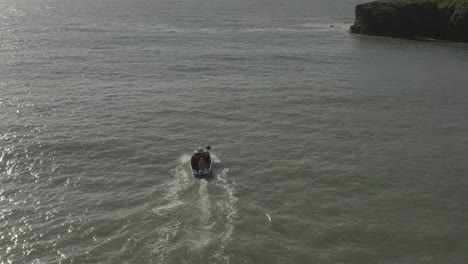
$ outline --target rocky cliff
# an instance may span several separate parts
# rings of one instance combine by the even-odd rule
[[[368,3],[357,5],[355,11],[356,16],[354,25],[349,29],[354,33],[407,38],[430,38],[468,42],[468,0],[381,0]]]

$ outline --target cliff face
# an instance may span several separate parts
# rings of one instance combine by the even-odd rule
[[[355,23],[350,27],[351,32],[355,33],[396,37],[411,38],[417,37],[422,38],[431,38],[460,41],[468,42],[468,0],[383,0],[357,5],[355,10],[356,18]]]

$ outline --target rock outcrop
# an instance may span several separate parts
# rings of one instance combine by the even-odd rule
[[[356,16],[355,23],[350,27],[351,32],[363,34],[395,37],[406,38],[432,38],[436,39],[468,42],[468,0],[381,0],[368,3],[357,5],[355,11]]]

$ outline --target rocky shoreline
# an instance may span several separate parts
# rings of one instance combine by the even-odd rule
[[[355,33],[371,35],[418,39],[425,38],[465,42],[468,42],[468,0],[381,0],[357,5],[355,11],[355,22],[350,28],[351,32]]]

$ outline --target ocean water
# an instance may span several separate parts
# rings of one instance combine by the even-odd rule
[[[421,42],[350,34],[348,29],[354,20],[355,0],[255,0],[251,1],[203,0],[1,0],[0,11],[0,263],[376,263],[468,263],[468,45],[460,43]],[[188,166],[191,150],[200,145],[211,145],[215,163],[212,181],[193,179]]]

